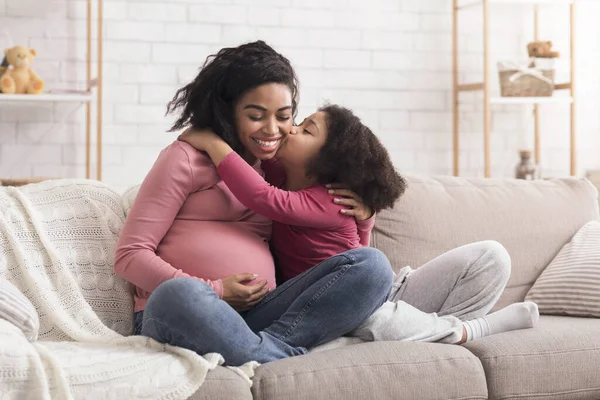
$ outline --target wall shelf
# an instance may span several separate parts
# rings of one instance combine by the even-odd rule
[[[524,4],[541,5],[548,4],[567,5],[572,4],[574,0],[490,0],[492,4]]]
[[[0,102],[5,103],[29,103],[52,102],[72,102],[87,103],[93,101],[94,96],[91,91],[86,93],[76,94],[61,94],[45,93],[37,95],[18,94],[10,95],[0,93]]]
[[[574,0],[486,0],[491,4],[497,4],[538,5],[568,5],[572,4]],[[459,1],[455,8],[464,9],[483,5],[484,0],[473,0],[471,1]]]
[[[97,77],[92,79],[92,22],[93,0],[86,0],[87,6],[87,18],[86,31],[87,35],[86,80],[88,87],[84,92],[51,91],[36,95],[16,95],[0,94],[0,104],[36,105],[35,104],[56,102],[85,104],[86,154],[86,178],[91,179],[91,141],[92,103],[95,99],[96,113],[96,180],[102,180],[102,124],[103,78],[103,0],[95,0],[96,6],[97,45],[96,52]],[[28,180],[26,178],[16,180]]]
[[[554,96],[550,97],[494,97],[490,98],[491,104],[569,104],[573,102],[573,98],[569,96]]]
[[[576,112],[575,49],[575,0],[479,0],[468,2],[453,0],[453,125],[453,172],[454,176],[459,176],[460,132],[460,120],[459,116],[460,100],[460,93],[470,91],[483,91],[484,147],[484,177],[490,177],[491,131],[491,121],[492,105],[497,104],[532,105],[534,110],[534,151],[536,164],[540,164],[541,157],[540,144],[540,107],[545,104],[570,104],[570,175],[576,175],[577,171],[576,148],[576,125],[575,116]],[[570,55],[570,81],[566,83],[555,84],[555,91],[568,92],[568,96],[562,95],[547,97],[499,97],[492,95],[490,75],[491,71],[490,60],[490,13],[491,6],[497,4],[524,4],[534,5],[533,13],[534,21],[533,41],[539,41],[539,5],[564,5],[569,7]],[[483,82],[467,83],[459,83],[458,42],[458,15],[461,10],[475,5],[482,6],[483,16],[483,66],[484,76]]]

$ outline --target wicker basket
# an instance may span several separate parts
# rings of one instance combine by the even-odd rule
[[[523,74],[516,79],[511,81],[512,76],[521,72],[520,70],[500,70],[499,73],[501,96],[506,97],[545,97],[552,96],[554,88],[554,77],[555,71],[554,69],[546,70],[537,70],[545,77],[549,79],[551,83],[529,74]]]

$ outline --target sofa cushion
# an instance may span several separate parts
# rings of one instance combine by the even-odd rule
[[[532,301],[538,304],[540,313],[552,315],[564,315],[600,318],[600,221],[590,221],[579,230],[568,244],[564,247],[536,281],[526,297],[526,301]]]
[[[600,399],[600,319],[553,316],[541,316],[537,328],[514,331],[490,336],[463,345],[475,354],[482,362],[486,375],[490,399],[523,399],[538,398],[559,400],[580,399]]]
[[[411,342],[369,342],[280,360],[264,364],[257,369],[253,382],[252,392],[255,399],[266,400],[326,400],[417,399],[488,399],[485,378],[480,361],[463,347],[438,344]]]
[[[566,178],[562,179],[529,181],[510,179],[497,179],[442,177],[431,178],[427,177],[407,176],[408,188],[392,210],[384,210],[378,215],[372,237],[372,246],[379,248],[387,255],[396,271],[407,265],[418,267],[441,253],[464,244],[484,240],[496,240],[506,247],[512,259],[512,273],[506,289],[496,308],[518,301],[522,301],[533,283],[558,252],[585,223],[598,218],[597,190],[585,179]]]
[[[203,384],[194,395],[187,400],[212,400],[216,399],[239,400],[252,400],[253,398],[248,383],[242,378],[230,369],[220,366],[208,372]]]
[[[19,290],[6,280],[0,277],[0,319],[4,319],[17,327],[22,331],[29,341],[33,341],[37,340],[39,329],[39,320],[36,309],[31,303]]]
[[[140,189],[141,185],[135,185],[128,188],[123,192],[122,197],[122,203],[124,210],[125,215],[126,217],[129,213]]]

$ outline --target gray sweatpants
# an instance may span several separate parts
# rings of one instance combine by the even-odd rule
[[[499,299],[510,277],[511,263],[509,254],[500,243],[493,241],[483,241],[458,247],[439,256],[415,270],[407,266],[397,274],[391,291],[387,301],[358,328],[343,338],[318,346],[315,351],[363,341],[384,341],[388,340],[457,343],[462,337],[463,328],[462,321],[485,316]]]

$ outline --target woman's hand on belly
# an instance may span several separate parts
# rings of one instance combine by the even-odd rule
[[[234,274],[222,279],[223,289],[223,300],[229,304],[233,308],[237,311],[246,311],[252,308],[269,292],[269,288],[266,285],[268,280],[264,280],[256,284],[249,286],[242,283],[251,281],[257,278],[257,275],[246,273],[242,274]]]

